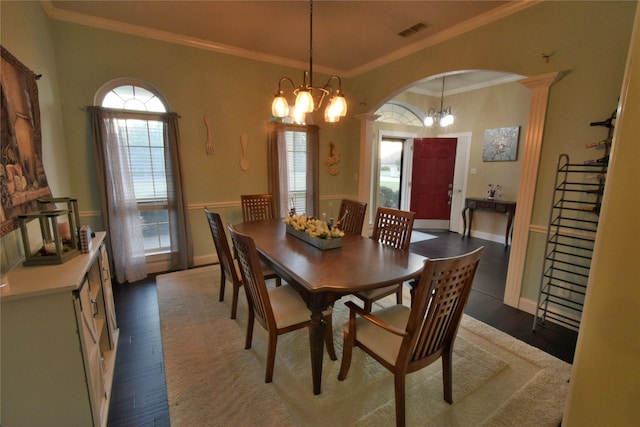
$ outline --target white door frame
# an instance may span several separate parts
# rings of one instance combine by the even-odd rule
[[[439,134],[438,137],[448,137],[457,138],[456,159],[455,165],[453,194],[451,200],[451,212],[450,217],[449,230],[461,234],[463,233],[463,228],[461,212],[464,206],[464,201],[466,197],[469,172],[470,156],[472,132],[459,132],[461,133]]]
[[[410,205],[410,180],[405,177],[411,177],[412,169],[413,139],[417,137],[417,133],[387,130],[380,130],[378,133],[377,143],[373,154],[374,174],[375,190],[377,190],[379,180],[378,159],[378,148],[381,142],[384,138],[399,139],[403,139],[403,161],[401,175],[405,179],[401,179],[401,191],[400,210],[408,210]],[[376,207],[377,200],[373,199],[371,205]]]

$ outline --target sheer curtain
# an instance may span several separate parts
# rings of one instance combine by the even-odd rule
[[[129,159],[124,130],[119,124],[118,113],[97,107],[89,107],[92,133],[95,145],[97,176],[101,195],[103,224],[108,237],[106,242],[109,246],[112,266],[114,275],[118,283],[132,282],[146,278],[146,262],[141,222],[134,192]]]
[[[107,233],[113,271],[118,283],[132,282],[146,278],[146,262],[141,221],[133,188],[128,151],[123,127],[118,125],[118,121],[123,119],[123,112],[97,107],[89,107],[92,132],[95,145],[98,182],[101,194],[103,222]],[[171,246],[169,256],[169,270],[179,270],[193,267],[193,256],[192,241],[182,186],[182,178],[179,151],[178,115],[174,113],[161,113],[154,116],[154,120],[162,120],[164,130],[164,147],[165,171],[167,186],[167,203],[169,218],[169,231]]]
[[[314,125],[297,125],[274,122],[270,122],[268,129],[268,162],[269,192],[273,194],[274,202],[276,206],[277,213],[281,217],[287,217],[290,208],[289,198],[287,159],[285,131],[306,132],[307,153],[306,200],[307,214],[318,216],[319,202],[319,128]]]

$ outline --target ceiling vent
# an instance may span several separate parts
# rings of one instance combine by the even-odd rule
[[[424,23],[418,23],[398,33],[398,35],[405,38],[413,35],[427,28],[427,25]]]

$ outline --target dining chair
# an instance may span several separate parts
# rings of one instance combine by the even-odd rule
[[[353,346],[359,347],[394,374],[396,410],[396,426],[405,427],[405,379],[406,375],[426,367],[438,359],[442,358],[444,401],[452,404],[452,352],[457,332],[484,246],[471,252],[457,257],[426,260],[416,290],[411,308],[403,305],[394,305],[372,313],[366,312],[351,301],[345,303],[349,308],[349,322],[343,326],[344,343],[341,365],[338,379],[342,381],[346,378],[351,363]]]
[[[241,201],[243,220],[245,222],[275,218],[275,209],[272,194],[254,194],[250,195],[241,195]]]
[[[268,343],[265,382],[272,382],[278,336],[289,332],[308,327],[310,320],[310,311],[300,295],[294,288],[287,284],[267,290],[254,240],[250,236],[237,232],[231,224],[229,227],[233,243],[235,247],[248,301],[249,313],[247,327],[245,349],[251,348],[252,342],[254,321],[256,320],[268,332]],[[332,360],[337,360],[333,343],[332,320],[332,307],[323,312],[323,318],[327,325],[325,336],[325,344],[329,355]]]
[[[338,217],[339,224],[339,228],[346,233],[351,233],[361,235],[366,212],[367,203],[346,199],[342,199]]]
[[[215,247],[220,265],[221,275],[219,301],[224,301],[224,297],[226,281],[229,280],[233,287],[233,292],[231,312],[231,320],[236,318],[239,290],[243,283],[241,275],[237,261],[233,258],[229,244],[220,215],[205,209],[205,213],[208,220]],[[262,271],[265,279],[275,279],[277,287],[281,285],[281,278],[272,270],[266,269]]]
[[[371,238],[381,244],[389,246],[402,251],[408,251],[410,246],[410,241],[415,214],[412,212],[383,207],[379,207],[377,210]],[[374,302],[383,298],[389,295],[396,294],[396,298],[397,304],[402,304],[402,295],[403,285],[401,283],[381,288],[358,292],[353,295],[363,301],[365,311],[370,312]]]

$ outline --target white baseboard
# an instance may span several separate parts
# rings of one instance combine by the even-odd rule
[[[471,236],[477,238],[481,239],[495,242],[503,244],[505,244],[505,236],[503,235],[498,235],[477,231],[472,230],[471,232]]]

